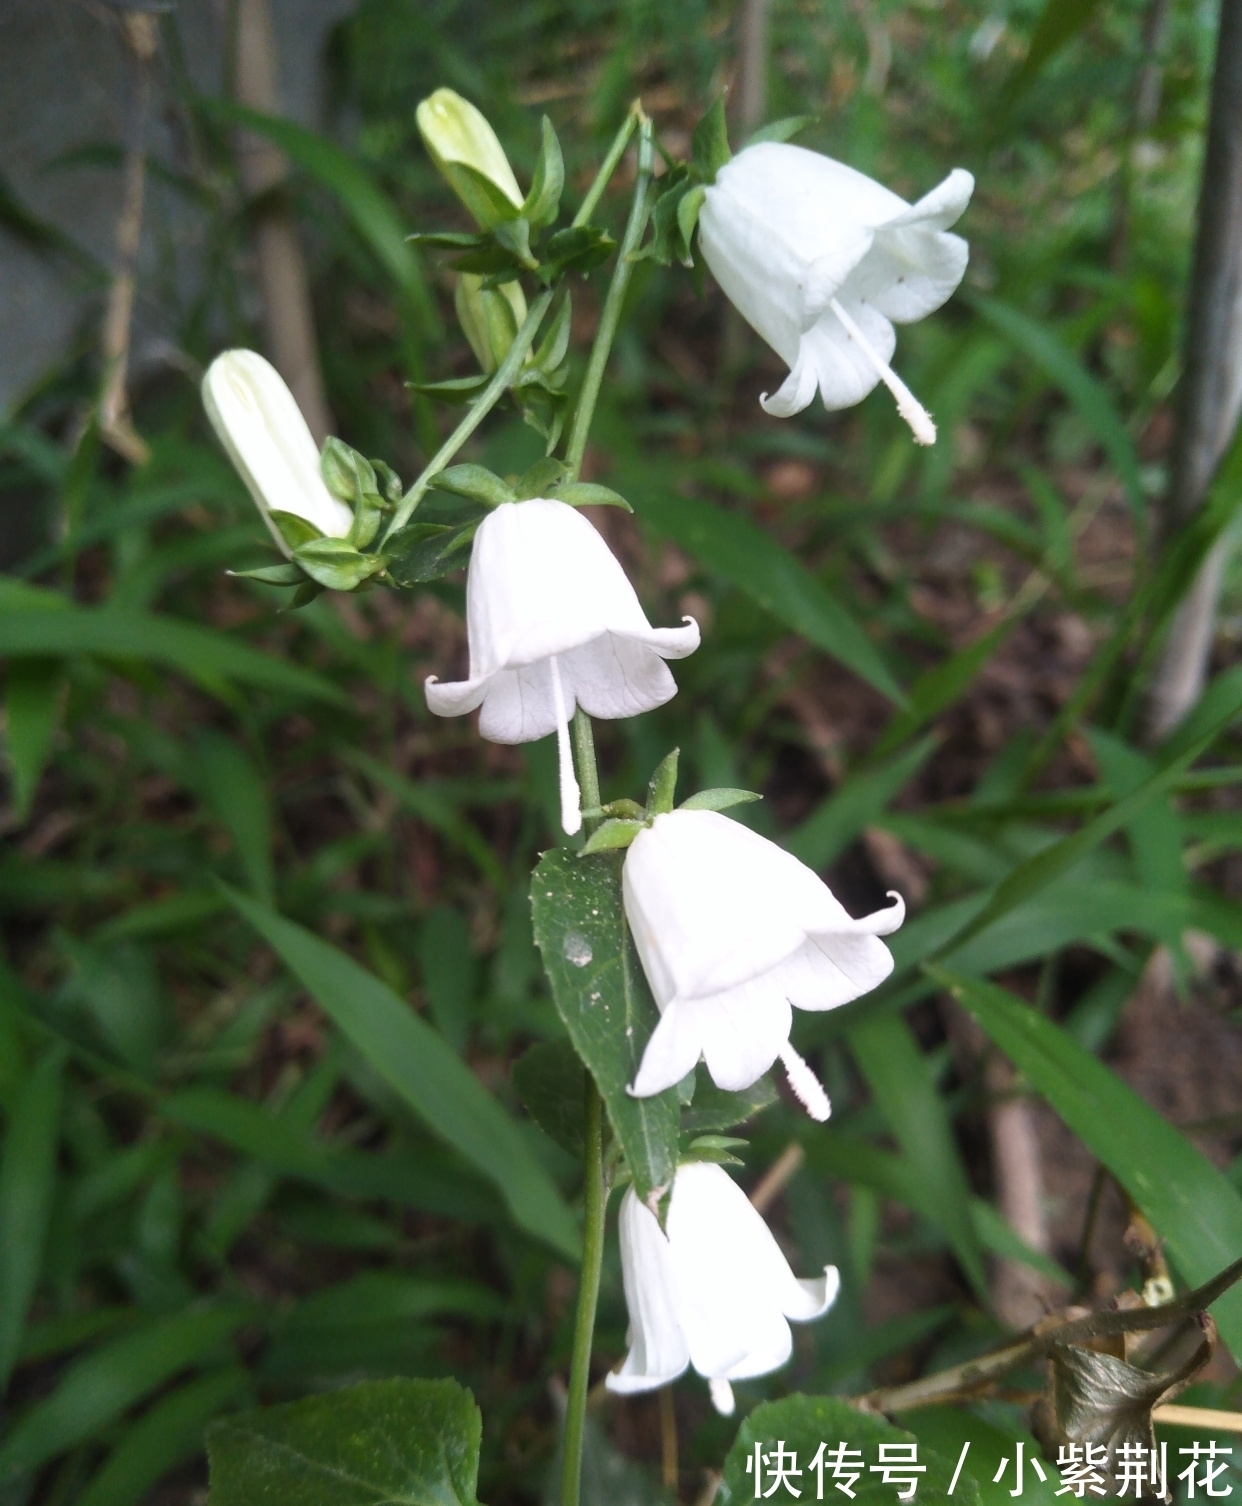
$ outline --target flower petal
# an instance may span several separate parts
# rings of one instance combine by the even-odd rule
[[[779,968],[776,975],[767,974],[710,998],[680,1001],[677,1007],[693,1011],[707,1067],[715,1085],[726,1091],[740,1091],[752,1085],[774,1062],[791,1034],[792,1008],[775,978],[779,976]]]
[[[618,1222],[624,1288],[630,1320],[629,1351],[620,1370],[606,1376],[606,1388],[616,1393],[644,1392],[664,1385],[683,1373],[691,1359],[680,1324],[670,1244],[651,1212],[639,1202],[631,1186],[623,1198]]]
[[[679,1083],[696,1065],[702,1053],[703,1045],[700,1019],[691,1005],[674,1002],[666,1008],[648,1043],[630,1092],[634,1097],[650,1097]]]

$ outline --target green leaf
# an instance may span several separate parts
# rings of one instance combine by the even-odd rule
[[[515,217],[498,223],[493,228],[492,234],[497,244],[514,259],[518,266],[527,270],[535,270],[540,264],[533,254],[530,243],[531,224],[522,214]],[[460,265],[466,266],[467,257]]]
[[[549,118],[545,114],[541,121],[541,147],[530,190],[521,211],[533,227],[542,227],[552,223],[557,218],[564,185],[564,162],[557,135]]]
[[[970,1205],[970,1187],[954,1140],[952,1126],[925,1059],[904,1019],[898,1013],[869,1018],[848,1032],[851,1049],[921,1191],[922,1203],[942,1230],[978,1296],[987,1301],[988,1284]]]
[[[696,1070],[696,1084],[691,1106],[682,1112],[682,1128],[684,1133],[707,1133],[729,1129],[744,1123],[777,1101],[779,1095],[769,1077],[764,1075],[748,1088],[737,1093],[717,1088],[701,1063]]]
[[[231,838],[249,888],[262,903],[272,905],[275,886],[272,815],[266,780],[236,740],[210,728],[199,734],[195,747],[195,766],[199,787],[211,810]]]
[[[347,698],[323,677],[263,653],[222,633],[164,616],[67,605],[29,610],[0,610],[0,656],[25,659],[78,654],[113,659],[147,661],[181,671],[218,693],[220,682],[232,680],[298,696],[348,706]]]
[[[1142,520],[1147,510],[1136,447],[1105,386],[1087,370],[1075,354],[1044,324],[991,297],[972,295],[970,301],[984,318],[1030,360],[1064,393],[1112,461],[1136,518]],[[1067,11],[1077,6],[1079,0],[1068,0]],[[1091,7],[1085,3],[1077,8],[1085,12]]]
[[[584,1150],[583,1128],[586,1079],[586,1070],[568,1039],[549,1042],[538,1042],[528,1048],[513,1066],[512,1077],[514,1087],[530,1115],[551,1139],[580,1161]]]
[[[509,484],[484,467],[476,464],[464,463],[449,467],[439,472],[431,479],[430,487],[470,499],[490,508],[517,500],[517,494]]]
[[[712,105],[695,127],[692,136],[692,148],[695,167],[703,184],[709,185],[714,183],[718,172],[733,156],[729,146],[723,94],[718,94]]]
[[[608,259],[617,244],[606,231],[594,226],[572,226],[556,231],[543,246],[537,275],[548,285],[567,271],[575,270],[585,275]]]
[[[750,791],[741,789],[722,787],[697,792],[681,804],[680,809],[695,810],[724,811],[741,804],[752,803],[763,799],[763,795]]]
[[[5,678],[6,743],[12,776],[14,803],[19,823],[24,823],[29,814],[41,775],[51,751],[60,712],[65,682],[62,666],[54,659],[29,659],[8,665]]]
[[[545,335],[527,363],[548,375],[557,372],[566,358],[572,326],[572,303],[567,291],[561,298],[558,307]]]
[[[472,541],[478,525],[474,522],[458,526],[416,522],[409,524],[388,538],[384,546],[389,576],[398,587],[406,588],[440,578],[466,566],[468,562],[467,548]]]
[[[938,744],[934,736],[928,736],[909,749],[877,768],[855,772],[784,840],[784,844],[792,854],[817,871],[824,869],[869,825],[873,824],[927,760]]]
[[[706,501],[681,496],[666,487],[626,487],[632,495],[643,495],[641,516],[654,530],[667,536],[757,602],[766,612],[836,659],[896,704],[905,704],[904,694],[863,628],[813,575],[748,517],[722,509]]]
[[[59,1136],[64,1049],[54,1045],[19,1084],[10,1104],[0,1166],[0,1291],[0,1394],[5,1390],[18,1352],[29,1305],[38,1285],[57,1176],[56,1154]]]
[[[633,509],[630,503],[617,492],[612,489],[601,485],[574,481],[553,488],[553,498],[574,507],[593,506],[615,506],[632,513]]]
[[[306,574],[298,565],[287,562],[245,570],[231,570],[227,572],[231,576],[244,579],[254,579],[266,584],[285,587],[298,586],[306,580]]]
[[[786,143],[819,121],[820,117],[813,115],[798,115],[778,119],[759,127],[748,139],[745,145],[749,146],[764,142]]]
[[[918,732],[930,721],[959,701],[984,667],[1007,638],[1018,620],[1016,616],[1009,616],[973,642],[934,666],[919,677],[910,689],[908,705],[894,715],[869,754],[869,762],[882,758]]]
[[[1056,1495],[1059,1485],[1056,1469],[1045,1469],[1046,1480],[1041,1481],[1029,1464],[1032,1458],[1039,1458],[1041,1448],[1026,1429],[1007,1423],[1004,1432],[999,1424],[1000,1408],[997,1420],[987,1421],[963,1407],[945,1405],[916,1409],[901,1415],[901,1421],[927,1446],[949,1459],[957,1460],[965,1443],[971,1444],[965,1461],[978,1485],[981,1506],[1014,1506],[1011,1491],[1015,1478],[1017,1441],[1024,1443],[1023,1506],[1063,1506],[1066,1497]],[[1010,1464],[1000,1482],[992,1479],[1002,1459],[1008,1457]]]
[[[371,1066],[434,1133],[482,1171],[497,1188],[519,1227],[565,1254],[576,1255],[579,1241],[575,1220],[551,1180],[515,1132],[513,1121],[443,1038],[385,984],[317,936],[234,891],[227,891],[234,906],[270,945]]]
[[[1002,113],[1013,106],[1049,61],[1090,24],[1100,6],[1101,0],[1046,0],[1025,56],[1006,83],[1002,95]]]
[[[452,1380],[393,1379],[369,1382],[283,1405],[244,1413],[218,1421],[208,1431],[207,1442],[211,1468],[211,1506],[395,1506],[475,1506],[482,1422],[471,1394]]]
[[[204,1428],[231,1402],[252,1392],[252,1383],[246,1371],[232,1366],[207,1374],[176,1389],[145,1412],[139,1421],[127,1427],[115,1448],[75,1502],[75,1506],[134,1506],[169,1470],[202,1453]]]
[[[453,405],[458,406],[468,403],[487,386],[491,378],[485,374],[428,383],[409,381],[405,384],[408,389]]]
[[[618,819],[606,819],[587,840],[582,849],[582,857],[611,850],[627,848],[648,823],[644,820]]]
[[[326,589],[342,591],[351,591],[386,567],[386,556],[362,553],[346,539],[322,537],[297,546],[294,550],[295,560],[317,584]]]
[[[1206,1282],[1242,1255],[1242,1196],[1230,1181],[1144,1100],[1045,1016],[994,984],[929,965],[927,973],[961,1002],[992,1040],[1127,1191],[1161,1238],[1184,1279],[1194,1287]],[[1242,1288],[1234,1286],[1212,1308],[1222,1337],[1236,1358],[1242,1354]]]
[[[625,922],[621,889],[621,855],[610,853],[581,858],[564,848],[545,852],[532,876],[531,893],[534,933],[551,986],[553,998],[576,1051],[591,1072],[608,1109],[610,1123],[633,1174],[637,1193],[654,1212],[670,1187],[677,1163],[679,1106],[675,1087],[650,1098],[636,1099],[627,1093],[659,1017]]]
[[[228,1337],[244,1323],[254,1320],[253,1308],[239,1304],[199,1306],[148,1323],[140,1329],[100,1346],[65,1370],[54,1390],[17,1417],[0,1447],[0,1485],[38,1469],[49,1460],[101,1432],[129,1409],[187,1368],[227,1352]]]
[[[822,1442],[829,1453],[839,1442],[863,1453],[857,1468],[861,1476],[852,1487],[854,1498],[864,1506],[894,1506],[895,1485],[882,1483],[882,1475],[871,1467],[879,1463],[878,1446],[916,1443],[915,1437],[877,1416],[862,1413],[838,1397],[793,1395],[757,1406],[744,1421],[725,1461],[722,1483],[716,1499],[720,1506],[740,1506],[755,1499],[756,1491],[769,1496],[773,1477],[766,1456],[762,1464],[763,1478],[758,1486],[753,1471],[757,1444],[764,1456],[775,1454],[778,1441],[795,1454],[802,1475],[793,1482],[802,1492],[802,1499],[816,1499],[817,1481],[810,1464]],[[917,1462],[927,1470],[918,1476],[916,1499],[925,1506],[946,1502],[956,1462],[927,1449],[918,1449]],[[958,1506],[979,1506],[979,1489],[973,1477],[963,1471],[950,1498]],[[824,1495],[834,1496],[832,1467],[824,1470]],[[784,1489],[774,1499],[790,1500]]]

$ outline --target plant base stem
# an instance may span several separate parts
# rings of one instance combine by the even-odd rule
[[[579,1506],[582,1451],[591,1354],[602,1264],[607,1196],[603,1165],[603,1122],[602,1101],[593,1080],[588,1073],[584,1100],[584,1231],[583,1254],[565,1422],[560,1506]]]

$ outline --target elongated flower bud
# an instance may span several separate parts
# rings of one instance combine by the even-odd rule
[[[323,536],[345,538],[354,520],[350,508],[330,493],[321,475],[319,452],[305,420],[286,382],[268,361],[253,351],[240,349],[223,352],[209,366],[202,383],[202,400],[215,432],[247,486],[279,548],[288,556],[292,553],[272,513],[286,513],[307,521]]]
[[[416,119],[423,142],[435,165],[481,227],[486,230],[517,214],[525,201],[505,153],[489,122],[476,107],[449,88],[440,88],[417,106]]]

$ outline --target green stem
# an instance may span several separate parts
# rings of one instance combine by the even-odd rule
[[[583,808],[587,810],[598,810],[601,803],[599,779],[594,746],[593,727],[589,716],[578,706],[573,717],[572,729],[578,776]],[[588,836],[597,823],[588,817],[586,821]]]
[[[584,1103],[584,1244],[565,1423],[561,1497],[561,1506],[579,1506],[582,1452],[591,1354],[603,1256],[607,1194],[603,1165],[603,1114],[601,1097],[588,1071]]]
[[[599,326],[592,348],[567,443],[565,457],[572,478],[576,479],[580,470],[590,428],[613,341],[620,319],[634,265],[633,256],[640,246],[650,210],[649,191],[654,162],[653,127],[649,118],[642,116],[639,126],[638,162],[634,198],[628,222],[618,253],[617,263],[601,314]]]
[[[546,289],[536,297],[505,358],[459,425],[442,445],[404,496],[385,534],[385,540],[406,524],[429,489],[433,479],[457,453],[508,389],[529,351],[553,297],[553,289]]]
[[[572,222],[573,228],[579,228],[588,224],[601,197],[624,152],[635,127],[643,117],[641,102],[635,99],[604,160],[590,189]]]

